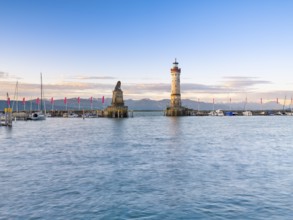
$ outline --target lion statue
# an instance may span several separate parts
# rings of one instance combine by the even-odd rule
[[[121,83],[122,82],[118,81],[115,87],[115,91],[120,90],[121,90]]]

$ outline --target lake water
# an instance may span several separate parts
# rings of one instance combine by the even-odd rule
[[[122,119],[99,118],[95,119],[75,119],[49,118],[45,121],[16,121],[12,128],[0,127],[0,219],[151,219],[293,219],[293,117],[280,116],[254,117],[186,117],[175,118],[152,115],[144,116],[136,114],[134,118]]]

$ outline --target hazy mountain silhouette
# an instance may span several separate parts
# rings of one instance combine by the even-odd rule
[[[182,105],[188,108],[197,110],[199,107],[199,110],[210,110],[215,109],[230,110],[283,110],[283,105],[272,102],[265,103],[262,105],[258,103],[247,103],[246,108],[244,102],[236,103],[229,104],[225,103],[217,103],[214,105],[211,103],[193,101],[188,99],[182,100]],[[169,105],[170,101],[169,99],[157,100],[145,99],[137,100],[127,99],[124,104],[128,106],[129,110],[165,110],[168,105]],[[90,110],[91,108],[95,110],[99,109],[103,109],[111,104],[111,98],[106,98],[104,104],[102,104],[102,99],[101,98],[97,99],[93,99],[92,107],[89,99],[80,99],[80,110]],[[79,106],[76,97],[71,99],[67,99],[67,110],[78,110]],[[54,110],[65,110],[66,108],[65,104],[63,99],[59,99],[54,101]],[[28,100],[26,103],[25,108],[27,111],[31,109],[34,111],[38,110],[38,105],[36,104],[36,100]],[[7,106],[7,102],[4,100],[0,100],[0,111],[4,111]],[[45,101],[46,110],[51,110],[52,107],[49,99]],[[24,107],[21,101],[18,101],[18,107],[19,111],[23,111]],[[16,109],[16,102],[12,100],[11,105],[15,111]],[[289,109],[289,106],[286,106],[285,109]]]

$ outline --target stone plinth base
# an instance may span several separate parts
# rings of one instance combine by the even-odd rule
[[[111,106],[107,107],[104,111],[103,109],[102,117],[119,118],[127,118],[128,116],[128,107],[126,106]]]
[[[168,107],[165,112],[165,116],[190,116],[191,114],[190,110],[188,108],[182,107]]]
[[[111,106],[124,106],[123,95],[123,94],[122,90],[114,90],[113,93]]]

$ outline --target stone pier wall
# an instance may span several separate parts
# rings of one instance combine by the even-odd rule
[[[189,109],[182,107],[170,107],[166,109],[165,115],[168,116],[189,116],[191,115],[191,111]]]

